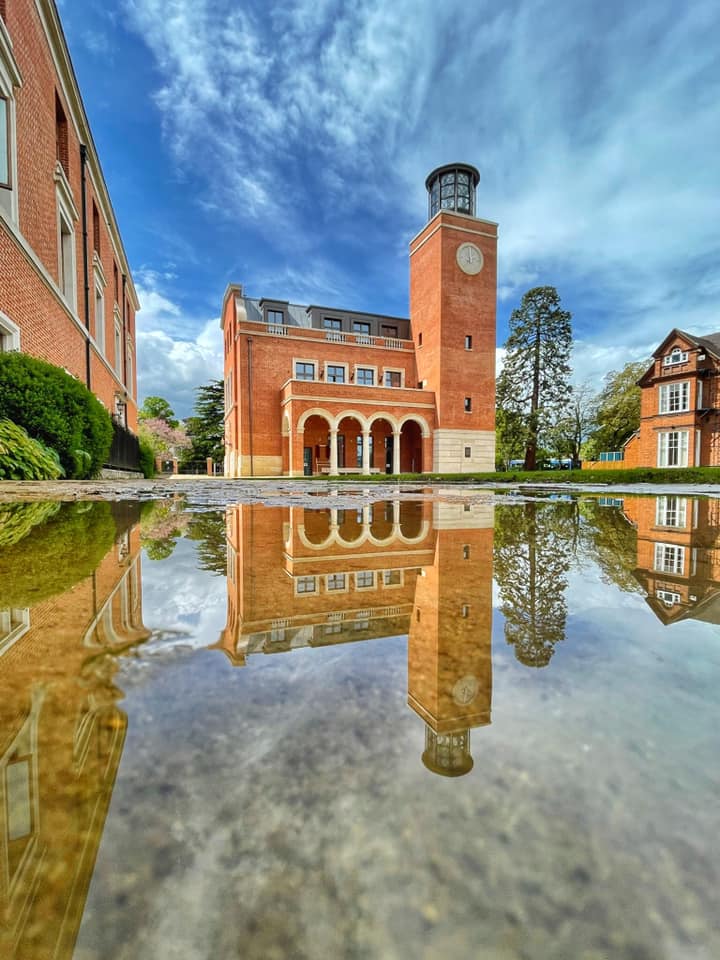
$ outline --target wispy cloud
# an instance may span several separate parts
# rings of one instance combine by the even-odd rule
[[[333,0],[239,7],[229,0],[126,0],[128,21],[150,47],[163,81],[155,98],[178,171],[195,183],[209,218],[236,221],[244,245],[262,237],[268,268],[241,280],[254,282],[274,272],[305,299],[311,299],[313,273],[323,287],[318,296],[362,289],[361,274],[369,274],[396,298],[406,283],[406,263],[396,250],[421,224],[425,208],[424,177],[430,168],[449,159],[466,159],[480,166],[479,213],[500,222],[499,296],[505,314],[529,285],[555,283],[573,313],[580,344],[600,362],[605,346],[641,355],[674,324],[702,333],[720,327],[716,306],[720,249],[720,192],[717,187],[719,72],[715,39],[720,22],[715,2],[700,0],[689,5],[520,0],[505,5],[475,4],[451,0],[440,6],[429,0],[359,0],[350,6]],[[308,262],[322,266],[298,282]]]

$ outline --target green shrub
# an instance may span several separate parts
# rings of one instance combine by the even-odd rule
[[[56,453],[40,442],[29,437],[25,429],[6,419],[0,419],[0,479],[19,480],[33,480],[56,479],[64,473]]]
[[[80,581],[91,575],[113,544],[116,533],[116,525],[109,503],[65,503],[59,506],[45,522],[38,524],[38,504],[16,504],[11,512],[0,515],[0,541],[8,540],[8,546],[0,546],[0,608],[31,606],[48,598],[65,592]],[[16,533],[25,528],[28,535],[18,539]]]
[[[0,548],[14,546],[27,536],[38,525],[44,523],[59,512],[61,504],[56,501],[39,501],[30,503],[0,503]]]
[[[107,459],[113,434],[110,416],[98,399],[80,382],[60,368],[18,352],[0,353],[0,418],[6,418],[25,428],[31,437],[41,441],[56,452],[66,476],[77,480],[96,475]]]
[[[147,441],[140,439],[139,444],[139,464],[145,478],[152,478],[156,475],[155,464],[155,457],[154,452],[151,446]]]

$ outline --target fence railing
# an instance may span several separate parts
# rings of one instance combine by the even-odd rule
[[[138,437],[117,421],[113,419],[113,439],[107,461],[104,466],[116,469],[140,471],[140,450]]]

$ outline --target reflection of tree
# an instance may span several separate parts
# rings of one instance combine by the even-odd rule
[[[185,502],[181,497],[175,499],[149,503],[143,505],[141,516],[141,543],[149,559],[154,560],[166,559],[172,554],[178,541],[185,533],[190,517],[185,511]]]
[[[644,593],[642,588],[632,573],[637,564],[637,531],[618,508],[602,506],[597,500],[588,498],[581,502],[580,507],[583,522],[582,527],[582,537],[585,550],[599,566],[603,582],[614,584],[620,589],[626,592]]]
[[[564,593],[567,586],[567,574],[578,536],[578,511],[576,502],[546,503],[533,502],[515,506],[498,505],[495,514],[494,571],[500,594],[500,609],[505,621],[506,641],[514,646],[517,659],[527,666],[541,667],[549,664],[556,643],[564,639],[567,611]]]
[[[225,515],[221,512],[206,512],[192,515],[187,530],[187,538],[197,542],[197,553],[200,568],[219,575],[225,575],[227,568],[227,547],[225,521]]]

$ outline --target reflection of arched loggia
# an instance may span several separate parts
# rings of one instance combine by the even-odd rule
[[[372,531],[372,514],[369,505],[362,508],[363,516],[360,535],[350,539],[343,536],[342,525],[339,521],[338,510],[334,508],[327,513],[323,511],[312,511],[313,530],[306,530],[304,519],[297,525],[297,537],[305,548],[317,551],[333,546],[349,549],[357,548],[365,544],[370,544],[378,548],[386,547],[398,542],[408,545],[413,545],[423,542],[430,532],[429,520],[423,519],[414,535],[408,535],[403,529],[399,502],[392,502],[392,522],[389,535],[382,537],[375,536]]]

